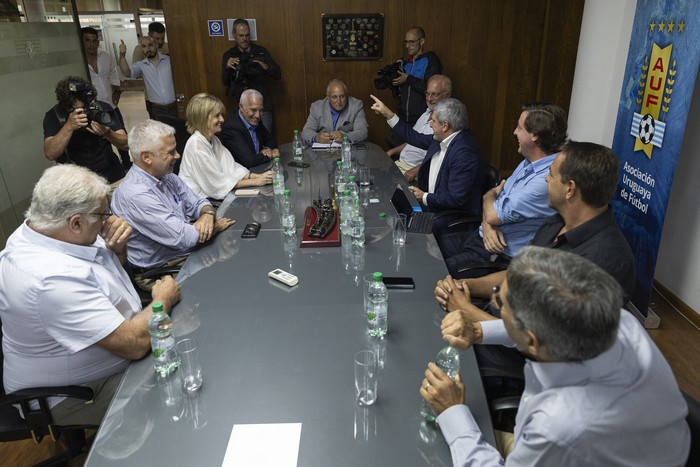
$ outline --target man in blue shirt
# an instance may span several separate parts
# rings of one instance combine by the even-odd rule
[[[149,290],[154,280],[141,280],[144,269],[157,267],[183,261],[194,247],[205,242],[234,223],[232,219],[216,217],[215,209],[206,198],[200,198],[173,172],[173,168],[180,155],[177,151],[173,127],[154,120],[145,120],[134,127],[129,135],[129,147],[134,164],[114,194],[112,201],[112,210],[132,226],[134,231],[128,242],[128,260],[134,270],[135,279],[141,288]]]
[[[510,177],[484,195],[482,209],[482,223],[479,229],[470,233],[453,233],[440,236],[438,241],[450,274],[454,277],[465,277],[459,273],[460,266],[470,262],[493,261],[506,263],[523,247],[528,245],[546,218],[555,213],[548,205],[547,185],[545,178],[554,159],[567,139],[567,123],[565,111],[557,105],[548,103],[535,103],[523,106],[514,134],[519,141],[518,151],[524,158]]]
[[[686,421],[687,408],[668,363],[634,316],[622,309],[622,289],[614,278],[584,258],[561,250],[527,246],[511,261],[505,280],[494,293],[492,301],[500,310],[501,319],[470,323],[459,310],[449,313],[442,322],[443,337],[450,345],[465,349],[474,344],[512,344],[526,356],[525,387],[517,414],[512,449],[505,460],[494,447],[486,443],[465,401],[464,385],[459,375],[454,382],[435,364],[429,364],[419,392],[438,415],[437,421],[450,448],[454,466],[478,465],[543,466],[594,465],[616,466],[639,465],[659,466],[684,465],[689,452],[690,434]]]

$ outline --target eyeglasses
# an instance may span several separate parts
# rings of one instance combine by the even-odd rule
[[[420,39],[416,39],[414,40],[404,40],[402,41],[404,45],[413,45],[420,41]]]
[[[74,214],[66,219],[67,221],[71,219],[74,215],[78,215],[95,216],[100,216],[100,218],[104,221],[105,221],[110,217],[113,215],[112,211],[108,208],[106,212],[80,213],[78,213]]]
[[[436,98],[442,95],[446,91],[442,91],[438,93],[432,92],[426,92],[424,93],[426,98]]]
[[[344,93],[343,95],[333,95],[329,96],[329,99],[335,101],[343,100],[347,97]]]

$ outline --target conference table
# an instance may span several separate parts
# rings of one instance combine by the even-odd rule
[[[296,213],[297,235],[289,237],[282,232],[278,203],[270,187],[263,187],[256,196],[228,195],[219,208],[218,215],[236,219],[236,224],[190,255],[178,277],[182,290],[182,300],[172,311],[175,337],[197,339],[204,383],[194,396],[183,393],[179,376],[157,377],[150,356],[130,364],[97,435],[85,465],[181,466],[222,465],[234,427],[284,427],[301,425],[296,465],[306,467],[377,466],[452,466],[449,449],[438,429],[422,421],[419,388],[427,365],[445,345],[439,331],[444,314],[433,298],[434,283],[447,272],[433,235],[408,233],[405,246],[393,246],[389,217],[395,212],[389,200],[397,185],[406,186],[405,179],[379,146],[367,142],[353,150],[358,165],[370,167],[372,185],[360,193],[365,205],[366,241],[363,247],[344,240],[339,247],[299,248],[304,211],[316,197],[328,197],[338,151],[305,149],[303,157],[309,168],[291,168],[291,144],[281,145],[281,158]],[[415,290],[389,290],[388,333],[383,340],[367,337],[367,320],[363,311],[363,276],[377,270],[388,276],[411,276]],[[466,387],[466,400],[487,441],[493,444],[493,430],[472,349],[461,352],[461,374]],[[376,351],[379,359],[378,400],[368,408],[355,403],[353,355],[364,348]],[[299,277],[299,284],[291,288],[268,278],[267,273],[279,267]],[[264,432],[255,443],[262,445],[261,456],[286,440]],[[263,225],[257,238],[241,239],[241,230],[252,220]],[[231,452],[244,447],[237,438],[231,440]]]

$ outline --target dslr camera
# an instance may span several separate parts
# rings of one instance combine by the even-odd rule
[[[403,73],[403,60],[398,60],[385,66],[377,71],[378,78],[374,79],[374,85],[377,90],[383,90],[391,87],[394,97],[398,98],[399,94],[399,89],[391,84],[393,80],[399,77],[399,73]]]
[[[83,107],[88,119],[88,124],[93,120],[105,126],[109,125],[116,120],[116,115],[114,110],[103,110],[101,106],[96,100],[96,95],[92,87],[89,83],[77,82],[69,82],[69,90],[76,98],[83,102]]]

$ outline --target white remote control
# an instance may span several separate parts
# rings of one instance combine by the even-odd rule
[[[280,269],[276,269],[269,272],[268,276],[291,287],[298,284],[298,277],[285,271]]]

